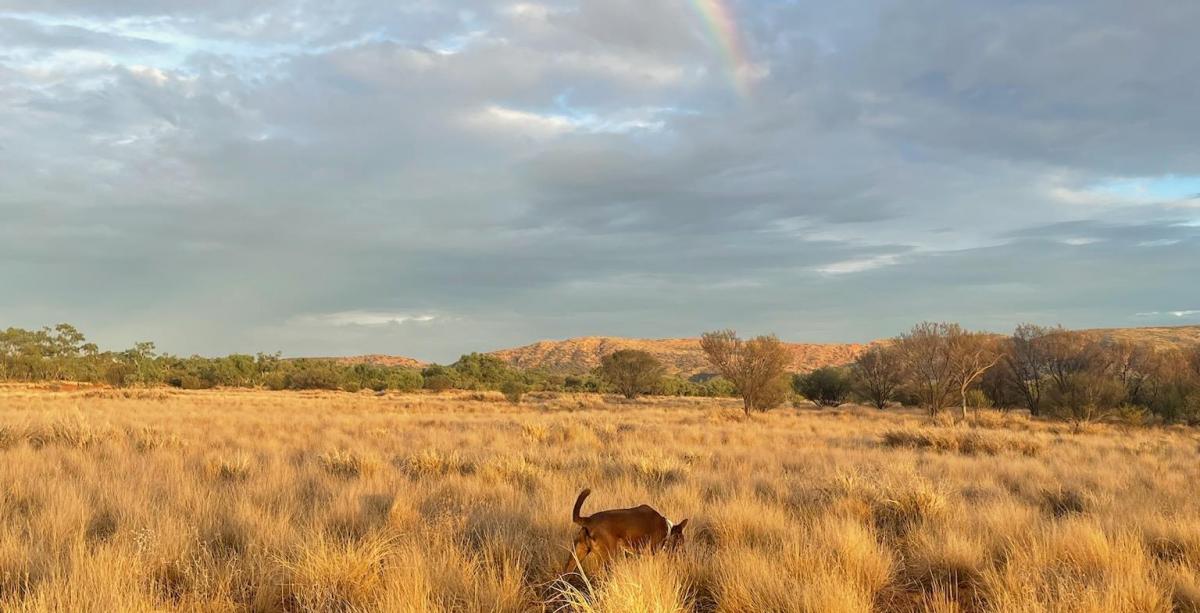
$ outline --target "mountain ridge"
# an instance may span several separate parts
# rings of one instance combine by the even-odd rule
[[[581,336],[564,339],[545,339],[524,345],[485,352],[521,369],[541,369],[557,374],[583,374],[598,366],[602,357],[622,349],[646,350],[660,360],[671,374],[691,376],[713,372],[699,345],[699,338],[664,338],[654,339],[612,336]],[[821,343],[783,342],[791,354],[788,369],[795,372],[806,372],[820,367],[850,363],[861,352],[872,346],[887,343],[891,339],[877,339],[861,343]],[[1147,343],[1160,348],[1200,343],[1200,325],[1094,328],[1079,331],[1110,340]],[[332,358],[341,363],[367,363],[376,365],[421,368],[432,363],[400,355],[370,354]]]

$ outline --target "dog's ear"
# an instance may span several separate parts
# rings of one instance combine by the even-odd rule
[[[679,523],[672,527],[672,533],[678,534],[682,534],[684,529],[688,522],[688,519],[682,519]]]

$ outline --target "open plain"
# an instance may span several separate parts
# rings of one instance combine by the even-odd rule
[[[1199,433],[1189,428],[1144,428],[1034,421],[1020,413],[978,412],[964,422],[934,420],[910,410],[784,408],[746,418],[732,399],[653,398],[632,402],[597,395],[533,394],[514,406],[495,393],[391,394],[308,392],[62,389],[0,388],[0,609],[7,611],[798,611],[1046,611],[1139,612],[1200,610]],[[569,506],[583,486],[595,490],[584,512],[648,503],[675,521],[690,518],[686,543],[678,552],[628,557],[564,581],[559,575],[573,535]]]

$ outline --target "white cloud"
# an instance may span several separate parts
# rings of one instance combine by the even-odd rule
[[[382,326],[429,322],[437,319],[436,315],[356,310],[303,316],[297,318],[297,323],[336,326]]]
[[[1190,318],[1200,316],[1200,309],[1186,309],[1188,310],[1164,311],[1141,312],[1135,314],[1136,317],[1143,318],[1148,318],[1159,317],[1168,315],[1177,318]]]
[[[575,124],[566,117],[547,114],[541,114],[492,105],[470,116],[470,123],[486,127],[515,130],[530,136],[541,137],[548,137],[560,135],[575,130]]]
[[[620,112],[605,116],[589,113],[579,113],[563,114],[530,112],[497,105],[490,105],[468,117],[468,124],[487,128],[514,131],[537,138],[547,138],[572,133],[599,134],[603,133],[622,134],[638,131],[659,131],[665,126],[664,122],[654,117],[663,111],[656,109]]]
[[[815,268],[817,272],[827,275],[838,275],[858,273],[897,264],[900,256],[893,254],[885,254],[866,258],[846,260]]]

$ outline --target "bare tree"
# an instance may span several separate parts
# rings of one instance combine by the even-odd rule
[[[1154,385],[1153,378],[1155,374],[1169,370],[1169,358],[1156,352],[1154,348],[1144,343],[1121,341],[1102,344],[1104,355],[1104,364],[1113,376],[1120,381],[1125,388],[1128,399],[1135,404],[1144,404],[1144,396],[1153,395],[1153,390],[1146,389]]]
[[[1052,388],[1048,395],[1048,403],[1052,414],[1077,423],[1101,420],[1112,414],[1123,402],[1125,398],[1124,388],[1119,381],[1112,377],[1092,372],[1078,372],[1067,375],[1063,383]]]
[[[1004,369],[1013,389],[1015,389],[1032,416],[1040,415],[1043,400],[1045,379],[1049,368],[1045,337],[1051,332],[1047,328],[1031,324],[1020,324],[1005,344]]]
[[[1103,368],[1104,357],[1099,345],[1082,333],[1059,328],[1048,331],[1041,340],[1045,351],[1047,374],[1055,389],[1065,389],[1069,384],[1068,380],[1072,375],[1100,370]]]
[[[881,411],[894,396],[896,391],[903,383],[904,370],[901,357],[895,348],[880,346],[875,346],[858,355],[851,367],[855,385],[859,393]]]
[[[1196,377],[1200,377],[1200,344],[1196,344],[1185,351],[1185,356],[1187,363],[1190,367],[1192,372]]]
[[[895,347],[902,359],[908,379],[931,415],[939,413],[948,403],[951,395],[955,390],[955,367],[949,341],[952,334],[962,330],[957,324],[922,322],[896,339]]]
[[[956,325],[951,325],[946,328],[948,346],[953,379],[958,388],[961,401],[961,417],[965,419],[967,415],[967,392],[987,371],[998,363],[1003,356],[996,337],[990,334],[965,331]]]
[[[767,410],[779,404],[786,398],[788,383],[784,374],[789,356],[786,348],[774,335],[757,337],[749,340],[741,340],[732,329],[706,333],[702,337],[700,343],[710,362],[724,378],[732,382],[743,399],[744,412],[748,415],[754,410]]]

